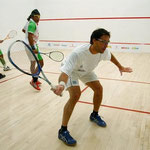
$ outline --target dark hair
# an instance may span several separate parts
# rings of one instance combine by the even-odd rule
[[[90,44],[93,44],[93,39],[97,39],[96,40],[98,39],[102,37],[100,36],[107,35],[110,37],[110,32],[109,32],[106,30],[102,28],[97,28],[99,29],[94,30],[91,36],[90,40]]]
[[[36,9],[34,9],[31,13],[29,17],[27,18],[28,22],[31,18],[32,17],[35,15],[40,15],[40,12]]]

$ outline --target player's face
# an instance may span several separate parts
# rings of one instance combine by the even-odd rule
[[[37,23],[38,23],[40,19],[40,15],[34,15],[33,20]]]
[[[104,36],[100,36],[102,37],[96,40],[95,38],[93,41],[94,50],[98,53],[104,53],[104,52],[106,49],[108,45],[110,37],[107,35],[102,35]]]

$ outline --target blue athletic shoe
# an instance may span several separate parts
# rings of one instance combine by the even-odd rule
[[[73,136],[72,138],[69,132],[70,131],[61,131],[61,128],[58,133],[58,138],[64,142],[66,144],[70,146],[73,146],[77,143],[75,139],[73,139]]]
[[[91,121],[96,123],[97,125],[102,127],[106,127],[106,125],[105,121],[103,121],[99,115],[94,116],[91,112],[90,119]]]

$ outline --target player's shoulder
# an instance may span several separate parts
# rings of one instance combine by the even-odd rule
[[[87,51],[88,49],[89,51],[90,45],[89,43],[85,43],[87,44],[83,44],[75,48],[73,52],[78,53],[83,53]]]
[[[28,25],[31,26],[37,27],[36,26],[36,24],[31,18]]]

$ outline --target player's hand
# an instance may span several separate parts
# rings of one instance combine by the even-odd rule
[[[125,72],[129,73],[133,72],[132,68],[128,67],[124,67],[122,65],[119,69],[121,75],[122,77],[122,73]]]
[[[5,40],[0,40],[0,44],[1,43]]]
[[[55,86],[55,90],[54,88],[53,91],[56,95],[61,96],[62,96],[62,93],[64,89],[64,86],[62,85],[59,85]]]
[[[33,50],[34,53],[37,54],[39,53],[37,49]]]

